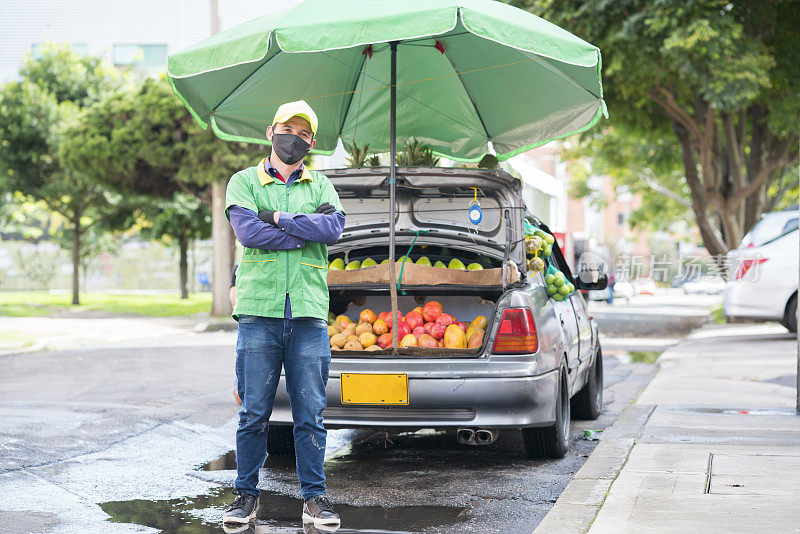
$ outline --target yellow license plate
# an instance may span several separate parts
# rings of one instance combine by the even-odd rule
[[[341,400],[342,404],[400,405],[409,405],[408,382],[408,374],[363,374],[343,373],[340,380]]]

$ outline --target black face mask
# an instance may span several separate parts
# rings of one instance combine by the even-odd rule
[[[293,165],[302,160],[307,155],[310,150],[310,144],[297,135],[291,134],[273,134],[272,141],[272,146],[278,158],[284,163],[288,165]]]

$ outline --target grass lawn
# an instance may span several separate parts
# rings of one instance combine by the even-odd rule
[[[71,306],[71,293],[60,293],[52,294],[46,291],[29,291],[25,292],[0,292],[0,316],[45,316],[73,312],[98,312],[112,314],[134,314],[146,316],[161,317],[190,315],[210,312],[212,298],[210,293],[191,294],[189,299],[183,300],[176,294],[123,294],[101,293],[81,293],[79,306]]]

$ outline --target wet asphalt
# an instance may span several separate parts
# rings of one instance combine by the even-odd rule
[[[110,533],[137,532],[200,533],[224,532],[219,522],[235,476],[235,460],[232,454],[237,408],[233,398],[233,333],[187,334],[183,336],[137,340],[80,350],[23,354],[0,359],[0,532]],[[634,361],[619,343],[605,355],[605,409],[597,421],[573,421],[569,453],[561,460],[528,460],[523,453],[520,435],[514,431],[502,432],[496,443],[482,447],[458,445],[452,433],[427,431],[398,434],[343,429],[329,432],[325,469],[328,479],[328,494],[343,517],[343,532],[532,532],[597,444],[583,438],[584,430],[607,428],[653,376],[655,365]],[[261,473],[261,512],[252,532],[303,532],[293,459],[270,457]]]

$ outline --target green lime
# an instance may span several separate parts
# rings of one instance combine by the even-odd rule
[[[571,293],[575,291],[575,286],[571,282],[567,284],[569,288],[570,292]]]
[[[552,245],[553,244],[555,240],[553,236],[550,234],[546,234],[543,239],[548,245]]]
[[[553,294],[551,298],[556,301],[563,301],[565,297],[561,294],[559,293]]]
[[[554,294],[558,293],[558,288],[554,285],[549,283],[546,287],[546,291],[548,295],[554,295]]]
[[[555,276],[552,274],[547,274],[545,277],[545,283],[549,285],[554,283],[555,279]]]
[[[558,288],[559,293],[566,296],[567,295],[569,295],[571,291],[570,290],[568,285],[563,285]]]
[[[542,250],[542,253],[544,257],[549,257],[552,253],[552,246],[548,244],[544,246]]]

